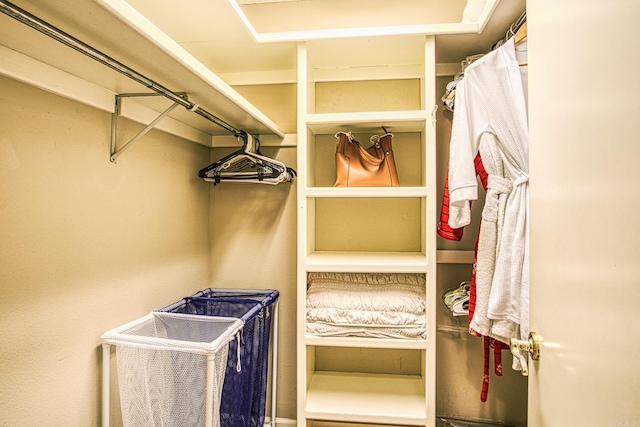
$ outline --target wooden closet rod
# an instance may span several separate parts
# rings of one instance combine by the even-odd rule
[[[0,0],[0,11],[42,33],[122,74],[171,100],[176,103],[214,123],[232,133],[237,137],[245,134],[245,132],[237,129],[202,108],[197,104],[191,102],[183,97],[132,69],[103,53],[37,17],[5,0]]]

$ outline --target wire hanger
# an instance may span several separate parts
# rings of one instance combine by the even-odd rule
[[[512,37],[514,37],[525,25],[524,34],[526,37],[526,27],[527,15],[525,10],[514,23],[512,23],[505,33],[504,37],[499,40],[493,45],[491,50],[494,50],[498,48]],[[515,39],[516,44],[522,39]]]
[[[240,183],[258,183],[274,185],[283,182],[291,182],[297,174],[295,170],[274,159],[264,156],[260,151],[260,141],[255,137],[243,132],[238,135],[238,139],[243,141],[242,148],[230,154],[200,170],[197,174],[206,181],[214,182],[215,185],[224,181]]]

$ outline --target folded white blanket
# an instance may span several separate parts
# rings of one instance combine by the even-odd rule
[[[307,332],[315,335],[326,336],[338,336],[349,335],[373,337],[409,338],[422,339],[426,338],[426,315],[425,276],[418,274],[309,273],[308,278],[307,303]]]

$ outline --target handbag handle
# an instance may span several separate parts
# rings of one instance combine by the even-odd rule
[[[338,137],[336,152],[348,157],[358,158],[365,165],[369,168],[378,167],[384,160],[387,153],[379,142],[375,141],[371,137],[372,146],[366,149],[359,141],[355,140],[351,132],[339,132],[335,135]]]
[[[392,150],[392,138],[395,136],[391,133],[388,132],[383,135],[374,135],[370,137],[370,142],[378,148],[382,149],[385,155],[390,153]]]

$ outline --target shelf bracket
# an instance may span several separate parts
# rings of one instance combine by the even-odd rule
[[[130,140],[119,149],[116,149],[117,129],[117,123],[118,117],[121,113],[122,100],[125,98],[154,96],[162,96],[161,94],[155,93],[130,93],[128,94],[117,94],[115,97],[115,106],[113,114],[112,112],[111,129],[110,152],[110,160],[112,163],[116,163],[116,159],[127,149],[129,148],[151,130],[176,107],[181,104],[175,102],[165,110],[155,119]],[[183,92],[176,93],[187,101],[187,94]]]

